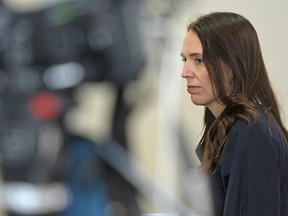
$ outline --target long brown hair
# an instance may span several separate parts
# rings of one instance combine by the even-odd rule
[[[269,112],[279,128],[284,140],[287,146],[288,134],[282,122],[277,99],[273,91],[263,59],[259,40],[256,31],[250,22],[245,18],[238,14],[230,12],[215,12],[200,17],[195,21],[189,24],[187,31],[194,31],[198,36],[202,44],[203,50],[203,59],[211,81],[215,95],[219,97],[220,102],[226,105],[225,109],[219,117],[215,118],[210,111],[206,107],[204,119],[204,132],[199,144],[204,148],[204,159],[202,163],[202,169],[206,171],[214,170],[223,150],[227,137],[229,131],[236,119],[240,119],[245,120],[248,124],[252,124],[258,117],[257,106],[261,106],[265,111]],[[228,96],[225,89],[223,68],[220,63],[224,63],[232,72],[232,77],[231,92]]]

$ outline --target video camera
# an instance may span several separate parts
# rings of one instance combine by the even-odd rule
[[[34,134],[37,124],[33,122],[29,113],[43,120],[55,119],[65,106],[69,106],[71,98],[67,97],[72,89],[87,81],[92,82],[107,81],[120,86],[138,78],[144,63],[137,23],[137,1],[127,0],[75,0],[57,4],[44,10],[27,13],[20,13],[14,12],[4,7],[0,8],[0,80],[1,110],[0,117],[1,127],[1,135],[2,145],[10,139],[6,134],[13,134],[9,128],[16,128],[14,124],[30,122],[28,127]],[[36,106],[46,98],[54,110],[44,110]],[[36,141],[34,136],[27,131],[20,129],[21,133],[26,134],[27,143],[32,143]],[[42,91],[48,91],[61,99],[48,94],[42,95],[44,98],[33,96]],[[17,143],[18,139],[14,138],[13,143]],[[24,142],[23,137],[18,141]]]
[[[139,77],[144,64],[144,56],[137,24],[139,0],[69,0],[59,2],[41,10],[30,12],[18,12],[4,6],[0,6],[0,148],[2,176],[4,182],[27,182],[33,184],[54,182],[58,177],[55,171],[55,167],[57,168],[65,140],[64,128],[61,121],[64,113],[74,103],[72,93],[74,89],[86,82],[109,82],[120,88]]]

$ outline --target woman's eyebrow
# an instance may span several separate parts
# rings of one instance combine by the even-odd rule
[[[191,57],[198,56],[202,56],[202,53],[195,52],[188,55]],[[185,58],[185,56],[181,51],[180,56],[184,58]]]

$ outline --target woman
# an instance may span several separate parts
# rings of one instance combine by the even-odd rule
[[[239,14],[224,12],[215,12],[200,17],[195,21],[189,24],[183,44],[181,55],[184,62],[183,70],[181,76],[187,80],[187,90],[194,104],[205,106],[204,127],[203,136],[196,150],[201,162],[201,169],[210,175],[214,201],[215,216],[288,216],[288,133],[282,122],[276,97],[271,86],[264,63],[256,31],[248,20]]]

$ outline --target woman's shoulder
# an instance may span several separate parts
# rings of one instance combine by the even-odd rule
[[[278,149],[279,147],[283,145],[283,140],[279,128],[273,119],[269,114],[270,113],[265,113],[261,111],[258,118],[254,122],[249,123],[243,120],[238,119],[233,125],[228,135],[226,144],[231,147],[249,149],[256,149],[265,148],[272,150]]]
[[[236,120],[231,129],[228,135],[219,163],[224,171],[226,167],[228,171],[230,166],[233,160],[242,161],[253,160],[260,161],[266,161],[275,162],[275,164],[281,164],[282,169],[285,170],[286,175],[288,176],[287,167],[288,169],[288,151],[285,145],[281,131],[269,114],[261,113],[258,119],[254,123],[250,124],[243,120]]]
[[[243,137],[246,136],[259,136],[262,138],[267,138],[276,137],[280,136],[281,133],[274,119],[269,112],[263,112],[265,111],[259,109],[258,112],[259,115],[257,119],[252,117],[250,122],[241,119],[237,119],[233,125],[228,136],[231,134],[232,135],[238,135]]]
[[[228,136],[235,135],[241,136],[243,137],[249,135],[254,135],[267,136],[269,122],[262,116],[258,116],[260,117],[256,120],[252,122],[248,122],[244,120],[240,119],[237,119],[233,125],[228,135]]]

